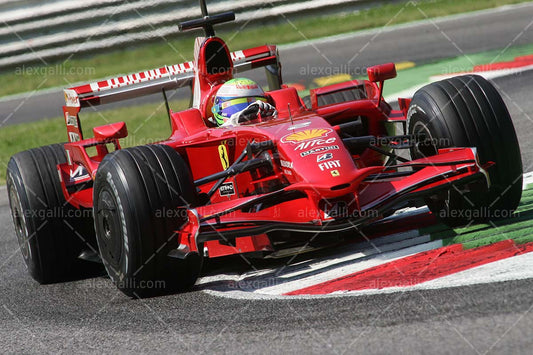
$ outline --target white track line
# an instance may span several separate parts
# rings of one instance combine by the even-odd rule
[[[313,285],[380,265],[412,255],[442,247],[442,241],[427,242],[430,236],[423,236],[411,241],[412,246],[404,247],[409,243],[405,241],[386,246],[388,251],[379,253],[368,250],[362,253],[357,253],[351,261],[345,265],[331,269],[324,268],[324,264],[328,265],[339,264],[338,259],[324,260],[318,260],[313,264],[308,265],[306,270],[311,276],[303,277],[297,273],[293,273],[291,269],[298,268],[299,264],[286,266],[290,270],[282,275],[275,275],[276,270],[268,270],[269,276],[263,271],[259,273],[246,273],[241,276],[233,274],[227,275],[221,274],[202,278],[198,285],[217,282],[221,286],[207,291],[227,293],[244,292],[242,293],[274,296],[279,295]],[[317,264],[322,264],[320,268],[316,268]]]
[[[376,253],[370,256],[362,254],[358,260],[345,266],[338,267],[332,270],[327,270],[311,276],[297,279],[299,280],[289,281],[283,276],[275,278],[279,284],[253,290],[243,290],[257,293],[275,295],[282,294],[311,286],[360,271],[364,270],[412,255],[442,247],[442,241],[439,240],[411,246],[407,248],[397,249],[393,249],[398,246],[391,245],[390,247],[393,251],[382,253]],[[429,240],[429,236],[419,238]],[[243,280],[246,286],[246,276]]]
[[[400,98],[410,98],[421,88],[433,82],[462,75],[476,74],[481,76],[488,80],[492,80],[498,78],[518,74],[523,72],[528,71],[533,69],[533,65],[529,65],[519,68],[505,69],[486,71],[455,73],[443,75],[439,75],[431,76],[427,82],[420,84],[414,86],[396,93],[390,94],[385,97],[385,101],[389,102],[393,102]]]
[[[351,291],[347,292],[339,292],[336,294],[341,294],[354,296],[361,295],[371,295],[375,294],[422,290],[438,289],[501,282],[516,280],[521,280],[533,278],[533,252],[532,252],[496,261],[446,276],[409,287],[396,287],[379,290]]]
[[[279,294],[268,294],[243,291],[235,285],[232,289],[214,289],[204,290],[206,293],[221,297],[239,299],[309,299],[343,297],[354,297],[425,290],[432,290],[446,288],[460,287],[518,280],[533,279],[533,252],[497,261],[433,280],[412,286],[406,287],[393,287],[389,288],[357,291],[342,291],[324,295],[283,296]]]
[[[523,176],[523,190],[530,189],[528,188],[533,188],[533,171],[531,172],[525,173]]]
[[[401,30],[410,29],[426,25],[433,26],[447,22],[469,18],[476,18],[484,15],[488,15],[496,13],[502,13],[515,10],[516,9],[524,9],[533,6],[533,3],[520,3],[518,4],[508,5],[487,9],[433,18],[394,25],[383,26],[375,28],[357,31],[308,40],[281,45],[278,47],[281,49],[292,49],[310,45],[317,45],[327,43],[333,43],[342,40],[350,39],[355,37],[359,37],[379,34]]]

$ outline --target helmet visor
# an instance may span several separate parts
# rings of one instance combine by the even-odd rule
[[[248,107],[249,104],[254,102],[258,100],[265,102],[267,101],[265,97],[254,97],[232,98],[228,98],[220,97],[220,100],[215,109],[221,116],[227,117],[231,117],[232,115],[241,111]]]

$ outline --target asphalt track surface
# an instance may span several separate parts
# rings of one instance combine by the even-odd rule
[[[142,300],[132,300],[124,296],[103,276],[60,284],[40,286],[27,275],[15,238],[4,191],[0,188],[0,348],[2,352],[117,352],[240,353],[469,353],[530,353],[533,346],[533,300],[531,296],[533,279],[435,290],[404,292],[370,296],[259,300],[233,299],[214,296],[197,290],[181,294]],[[519,135],[526,171],[532,171],[533,104],[530,98],[533,74],[529,72],[495,80],[511,112]],[[519,10],[515,17],[505,17],[509,28],[501,26],[489,40],[500,41],[498,48],[506,46],[527,24],[519,30],[513,26],[525,16],[531,21],[533,5],[526,16]],[[489,49],[473,38],[471,43],[461,43],[465,52]],[[246,270],[247,266],[237,258],[227,260],[230,269]],[[428,43],[421,41],[419,52],[405,53],[405,59],[414,60],[413,55],[424,57],[422,48]],[[434,41],[445,47],[447,41],[440,32],[433,32]],[[383,58],[383,53],[374,53],[375,48],[367,48],[365,58]],[[448,36],[462,38],[457,24],[450,27]],[[400,33],[396,47],[415,41]],[[225,267],[219,263],[211,267],[209,273]],[[494,24],[498,28],[497,21],[491,18],[486,26]],[[427,49],[426,56],[435,56],[434,50]],[[470,33],[467,25],[464,30],[466,38]],[[347,47],[339,43],[339,52]],[[531,30],[526,35],[533,41]],[[372,46],[382,40],[378,36]],[[408,33],[418,33],[413,29],[408,29]],[[477,18],[465,22],[478,22]],[[391,55],[401,55],[391,50]],[[469,29],[483,26],[479,24]]]

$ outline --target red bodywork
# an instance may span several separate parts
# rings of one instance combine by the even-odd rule
[[[355,80],[312,90],[310,94],[310,107],[306,107],[296,90],[282,85],[278,53],[275,46],[264,46],[231,53],[219,37],[197,38],[194,61],[76,87],[65,90],[66,104],[63,108],[69,139],[65,147],[69,162],[58,166],[65,196],[70,203],[77,207],[93,208],[92,182],[99,164],[108,151],[108,145],[120,150],[119,140],[127,136],[126,124],[122,122],[94,128],[94,138],[83,139],[78,113],[82,108],[191,84],[193,94],[193,108],[180,112],[170,112],[172,135],[160,144],[171,146],[187,160],[201,197],[206,196],[217,182],[201,180],[232,167],[247,148],[243,161],[262,160],[264,165],[228,177],[210,198],[199,206],[174,206],[187,211],[188,221],[177,234],[182,250],[195,253],[202,244],[205,253],[211,257],[250,252],[267,252],[276,250],[271,235],[280,231],[318,233],[338,232],[371,222],[417,198],[429,196],[450,188],[452,182],[462,187],[478,179],[486,181],[484,171],[477,162],[475,147],[440,150],[438,156],[385,166],[385,155],[371,149],[349,150],[344,141],[343,124],[358,122],[364,136],[385,137],[397,123],[405,127],[409,99],[399,99],[400,110],[393,110],[382,98],[383,81],[396,76],[394,65],[390,64],[369,68],[369,80]],[[213,97],[219,86],[239,72],[264,66],[275,69],[268,80],[274,88],[267,92],[268,99],[278,110],[278,118],[261,119],[233,128],[214,128],[208,121]],[[358,97],[353,100],[336,103],[324,103],[329,94],[349,92]],[[269,142],[269,147],[251,152],[250,145]],[[96,156],[88,156],[87,148],[96,146]]]

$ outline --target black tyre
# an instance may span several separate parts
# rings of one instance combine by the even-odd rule
[[[187,289],[195,283],[201,268],[201,256],[193,255],[184,260],[169,257],[167,253],[178,247],[176,231],[180,229],[186,217],[173,213],[178,206],[195,205],[198,198],[188,166],[179,154],[170,147],[163,145],[149,145],[120,150],[106,156],[100,165],[95,179],[94,192],[94,209],[96,233],[100,254],[110,278],[122,292],[131,297],[148,297]]]
[[[57,169],[57,165],[67,162],[63,144],[55,144],[18,153],[11,158],[8,164],[7,175],[7,186],[12,216],[19,245],[30,275],[41,284],[63,281],[81,277],[92,267],[78,258],[82,250],[94,248],[94,235],[92,211],[85,209],[76,209],[66,202],[61,187]]]
[[[436,149],[447,147],[476,147],[481,164],[491,161],[496,164],[488,169],[491,185],[488,191],[474,187],[469,191],[460,191],[460,187],[451,189],[448,193],[428,199],[428,205],[431,211],[449,225],[463,225],[474,221],[485,221],[509,217],[519,204],[522,191],[522,163],[518,141],[510,115],[502,98],[491,83],[478,75],[465,75],[430,84],[417,91],[413,98],[408,112],[407,123],[409,132],[414,134],[423,133],[428,139],[429,144],[422,144],[411,150],[412,158],[418,158],[436,154]]]

